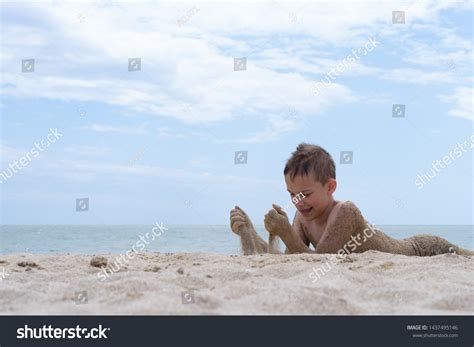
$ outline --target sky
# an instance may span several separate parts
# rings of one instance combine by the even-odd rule
[[[239,204],[259,226],[273,203],[288,207],[290,217],[295,213],[282,175],[285,163],[300,142],[322,145],[335,159],[338,186],[334,196],[338,200],[351,200],[358,205],[367,220],[377,224],[473,224],[473,103],[472,2],[443,0],[400,2],[279,2],[67,2],[59,1],[1,2],[1,117],[0,162],[1,224],[228,224],[230,208]]]

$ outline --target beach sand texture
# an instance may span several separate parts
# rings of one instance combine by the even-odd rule
[[[338,258],[334,265],[326,262],[334,255],[318,254],[235,256],[198,253],[141,253],[102,283],[96,275],[101,269],[90,264],[94,255],[65,254],[57,255],[15,254],[0,255],[0,299],[0,314],[131,315],[204,315],[251,315],[255,314],[324,315],[391,314],[408,315],[470,315],[474,313],[474,257],[449,254],[427,257],[412,257],[370,251]],[[315,282],[309,277],[310,273],[324,265],[325,271]],[[111,263],[119,254],[101,254]],[[87,294],[85,303],[84,290]]]

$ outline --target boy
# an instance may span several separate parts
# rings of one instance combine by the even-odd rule
[[[276,248],[274,240],[276,236],[280,237],[286,245],[286,253],[340,253],[363,252],[371,249],[379,251],[397,254],[420,256],[429,256],[446,253],[455,253],[465,255],[474,255],[474,252],[460,248],[439,237],[431,235],[418,235],[402,240],[396,240],[386,235],[380,230],[369,225],[355,204],[350,201],[341,202],[333,200],[333,194],[337,186],[335,171],[335,164],[329,153],[319,146],[302,143],[297,148],[288,161],[284,169],[284,173],[287,189],[294,201],[297,209],[292,225],[290,225],[286,212],[278,205],[273,204],[273,208],[265,215],[264,224],[270,235],[269,245],[257,234],[247,214],[238,206],[231,210],[230,215],[231,230],[240,236],[244,255],[263,253],[281,253]],[[310,244],[314,245],[314,250],[309,248]],[[298,200],[294,196],[304,196]]]

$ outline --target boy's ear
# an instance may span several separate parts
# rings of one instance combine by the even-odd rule
[[[334,193],[337,187],[337,182],[336,180],[331,178],[328,183],[328,194],[330,194]]]

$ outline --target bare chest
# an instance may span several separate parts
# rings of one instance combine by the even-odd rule
[[[302,224],[304,233],[313,246],[316,247],[317,243],[319,243],[323,235],[325,230],[325,226],[319,226],[314,223],[310,222],[303,222]]]

